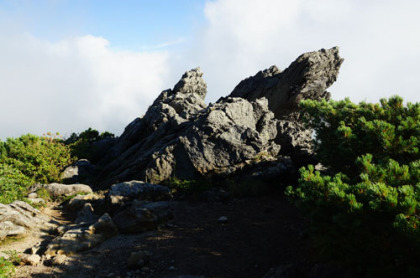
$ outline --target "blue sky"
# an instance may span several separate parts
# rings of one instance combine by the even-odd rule
[[[56,41],[73,36],[82,36],[88,34],[106,38],[111,44],[120,49],[140,50],[153,46],[157,46],[167,42],[176,42],[191,36],[195,26],[199,25],[204,23],[203,10],[205,1],[197,0],[126,0],[122,1],[98,0],[40,0],[36,1],[20,0],[2,0],[0,4],[2,15],[12,23],[21,25],[21,31],[29,32],[36,37],[52,41]]]
[[[356,102],[364,100],[372,102],[396,94],[402,95],[407,101],[420,102],[419,67],[420,31],[420,1],[414,0],[316,0],[156,0],[152,1],[138,0],[111,1],[107,0],[0,0],[0,94],[0,139],[19,136],[26,133],[39,134],[58,131],[65,135],[92,127],[101,130],[109,130],[119,135],[127,124],[135,118],[144,114],[148,107],[162,90],[172,87],[186,70],[200,66],[208,85],[207,103],[226,95],[243,79],[273,65],[283,69],[304,52],[339,46],[341,55],[345,60],[336,83],[329,90],[335,99],[349,97]]]

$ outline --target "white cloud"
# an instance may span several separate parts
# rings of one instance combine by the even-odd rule
[[[420,71],[417,65],[420,59],[420,38],[418,34],[420,2],[413,0],[392,1],[330,0],[263,0],[259,1],[249,0],[218,0],[206,2],[205,12],[208,22],[199,39],[195,59],[201,64],[209,83],[209,100],[214,101],[220,96],[228,94],[240,80],[274,64],[284,70],[297,56],[305,52],[331,47],[336,45],[340,46],[341,56],[345,58],[338,80],[330,89],[334,98],[339,99],[350,96],[353,101],[377,101],[382,97],[399,94],[409,101],[420,101],[418,94],[419,86],[417,81]]]
[[[196,36],[187,40],[171,41],[135,52],[114,50],[106,39],[89,35],[52,42],[17,32],[25,26],[13,26],[13,18],[0,17],[0,54],[0,90],[2,98],[0,105],[0,138],[19,135],[30,132],[38,134],[49,131],[63,133],[83,130],[89,127],[101,130],[110,130],[119,134],[130,121],[143,113],[161,91],[174,85],[183,72],[197,66],[201,66],[209,91],[207,100],[212,102],[223,96],[227,96],[239,81],[274,64],[283,69],[302,53],[338,45],[345,60],[336,83],[330,89],[334,98],[339,99],[350,96],[353,101],[376,101],[381,97],[399,94],[409,101],[418,102],[420,87],[419,83],[420,39],[418,35],[420,0],[373,0],[369,1],[351,0],[207,0],[203,13],[207,20],[205,26],[197,28]],[[176,44],[171,49],[164,48]]]
[[[2,100],[0,104],[0,115],[1,119],[0,138],[20,136],[25,133],[41,134],[48,131],[65,133],[81,131],[89,127],[101,130],[110,130],[119,134],[130,121],[145,111],[164,86],[167,72],[168,52],[145,52],[139,53],[124,51],[112,51],[106,39],[89,35],[60,41],[53,43],[41,40],[27,34],[11,36],[0,36],[0,92],[2,92]]]

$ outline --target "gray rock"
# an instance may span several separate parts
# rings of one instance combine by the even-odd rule
[[[84,225],[87,224],[91,224],[95,223],[98,219],[99,218],[96,214],[95,216],[94,210],[91,204],[89,203],[85,203],[83,207],[78,213],[77,217],[75,221],[76,224],[80,224]]]
[[[87,227],[78,225],[70,228],[61,236],[56,237],[47,247],[45,255],[54,256],[61,254],[68,255],[72,255],[77,253],[94,247],[100,244],[110,237],[112,237],[118,233],[117,229],[109,215],[106,213],[101,216],[97,222]]]
[[[85,159],[81,159],[66,167],[62,173],[61,174],[60,178],[66,182],[64,183],[79,183],[86,182],[93,176],[97,174],[97,170],[95,166],[89,160]],[[94,148],[94,145],[89,147]]]
[[[130,268],[141,268],[149,264],[150,259],[150,255],[147,251],[141,250],[142,251],[132,252],[131,254],[127,261],[127,267]]]
[[[99,200],[100,198],[98,195],[94,194],[87,194],[85,195],[77,195],[68,201],[68,202],[65,207],[66,207],[67,210],[73,211],[77,211],[83,208],[83,207],[86,203],[90,203]]]
[[[38,194],[33,192],[33,193],[28,194],[28,198],[31,199],[36,199],[38,196]]]
[[[124,206],[125,204],[135,200],[159,201],[164,200],[171,200],[172,196],[170,189],[167,187],[155,184],[145,183],[147,182],[138,181],[132,180],[134,181],[125,182],[112,185],[109,191],[108,195],[111,205]]]
[[[93,192],[90,186],[83,184],[65,184],[54,183],[46,185],[44,187],[51,195],[55,197],[64,196],[70,196],[75,195],[79,193],[91,193]]]
[[[1,240],[8,236],[18,236],[23,235],[26,233],[26,229],[23,227],[15,224],[10,221],[3,221],[1,222],[0,235],[0,240]]]
[[[67,258],[67,256],[62,254],[60,254],[58,255],[54,257],[53,257],[52,261],[52,265],[59,265],[64,264]]]
[[[238,84],[229,96],[245,98],[252,101],[265,96],[269,101],[269,107],[279,119],[288,118],[290,113],[297,111],[299,102],[303,99],[329,99],[331,94],[325,91],[330,86],[336,81],[340,67],[343,61],[339,54],[338,46],[327,50],[323,49],[316,51],[303,54],[286,69],[282,72],[274,66],[269,69],[258,73],[254,76],[246,79]]]
[[[228,222],[228,217],[224,216],[220,216],[222,217],[219,217],[217,221],[219,222],[217,223],[224,224]]]
[[[206,86],[199,69],[195,69],[184,74],[182,78],[172,90],[163,91],[148,110],[143,118],[138,118],[128,125],[123,133],[109,153],[99,164],[104,168],[100,178],[104,180],[104,186],[129,180],[142,180],[153,183],[160,183],[175,176],[181,179],[198,179],[204,176],[213,176],[242,175],[245,167],[248,174],[277,175],[277,180],[286,180],[283,175],[289,175],[302,163],[312,159],[311,131],[305,129],[298,121],[298,105],[301,99],[314,99],[329,98],[329,93],[325,91],[337,78],[339,68],[343,61],[338,54],[338,47],[303,54],[285,70],[281,73],[275,66],[241,82],[228,97],[219,99],[216,103],[206,106],[203,99],[206,93]],[[257,164],[270,162],[272,166],[270,171],[261,171]],[[274,171],[275,161],[278,161],[286,171]],[[285,162],[287,156],[292,163]]]
[[[114,222],[122,233],[134,233],[147,231],[156,229],[158,224],[166,221],[173,218],[173,210],[169,202],[164,201],[156,202],[151,202],[139,201],[135,200],[130,207],[123,210],[115,214],[113,218]]]
[[[41,198],[28,198],[28,200],[29,200],[31,204],[39,205],[41,204],[45,204],[45,200]]]
[[[28,204],[22,201],[16,201],[8,205],[0,204],[0,239],[3,239],[8,236],[22,236],[29,232],[42,231],[48,231],[56,227],[51,222],[50,218],[44,215],[38,210],[34,208]]]
[[[39,264],[41,260],[41,258],[40,256],[36,254],[30,255],[22,254],[21,257],[23,263],[27,265],[35,266]]]

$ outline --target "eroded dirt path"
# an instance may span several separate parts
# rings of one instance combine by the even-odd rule
[[[115,236],[99,246],[75,256],[69,257],[63,265],[55,266],[18,266],[16,277],[127,277],[170,278],[188,275],[210,278],[232,278],[236,277],[251,278],[262,277],[270,268],[278,265],[291,263],[300,266],[303,270],[311,265],[309,242],[303,235],[304,222],[299,216],[297,210],[284,199],[264,198],[262,199],[244,199],[234,200],[224,203],[174,201],[175,215],[173,220],[154,231],[139,234]],[[143,249],[150,253],[150,262],[144,269],[128,269],[127,260],[131,253]],[[40,240],[35,236],[8,246],[6,250],[23,250]],[[55,208],[45,208],[43,212],[62,224],[69,220]],[[224,225],[217,221],[222,216],[226,216],[228,220]]]
[[[172,278],[181,275],[192,275],[213,278],[229,278],[238,277],[249,278],[262,277],[272,267],[281,264],[294,263],[305,269],[310,266],[310,250],[308,240],[303,237],[304,223],[293,206],[284,200],[264,198],[235,200],[225,203],[217,203],[174,201],[175,217],[169,224],[161,226],[158,230],[140,234],[128,235],[119,235],[108,240],[100,246],[68,259],[64,265],[51,268],[37,268],[26,267],[30,277],[127,277]],[[143,271],[128,269],[127,260],[131,253],[140,250],[147,250],[150,254],[150,262]],[[222,224],[217,221],[222,215],[228,218],[227,223]]]
[[[19,238],[15,240],[11,240],[5,243],[0,245],[0,255],[4,255],[3,251],[15,251],[19,254],[20,253],[25,253],[26,250],[35,246],[38,246],[42,243],[50,242],[49,241],[56,237],[46,230],[29,233],[25,238]],[[62,208],[56,203],[50,203],[45,207],[41,208],[40,211],[51,218],[51,222],[58,226],[68,224],[72,222],[67,215],[63,213]],[[27,265],[23,266],[18,266],[16,269],[15,277],[35,277],[32,275],[36,275],[40,273],[49,274],[57,272],[55,268],[46,266],[40,264],[37,266],[31,266]],[[50,277],[49,275],[44,277]]]

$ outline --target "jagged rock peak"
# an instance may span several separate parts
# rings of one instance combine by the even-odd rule
[[[269,108],[275,113],[276,117],[281,119],[288,118],[293,112],[297,111],[299,102],[303,99],[330,99],[330,94],[325,90],[336,81],[340,67],[344,59],[339,56],[339,47],[334,47],[330,49],[322,49],[318,51],[310,52],[301,55],[286,69],[282,72],[274,66],[242,81],[237,85],[230,95],[233,97],[241,97],[251,101],[265,96],[269,101]]]
[[[200,70],[200,66],[189,71],[185,72],[181,79],[174,87],[173,92],[176,93],[178,92],[187,94],[192,93],[194,93],[198,95],[203,99],[205,98],[207,91],[207,87],[206,83],[202,77],[204,73]]]

